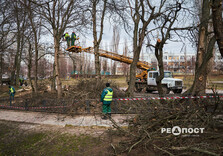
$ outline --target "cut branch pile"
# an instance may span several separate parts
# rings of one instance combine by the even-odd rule
[[[126,137],[116,144],[111,144],[113,145],[112,149],[115,149],[115,152],[119,154],[133,154],[137,151],[143,151],[144,154],[167,155],[223,155],[223,136],[222,132],[223,128],[223,113],[222,106],[223,102],[219,99],[215,99],[215,101],[210,101],[210,99],[204,99],[206,100],[198,99],[194,100],[190,99],[189,100],[171,101],[166,101],[166,103],[161,102],[157,101],[140,101],[131,107],[137,110],[137,115],[129,121],[129,126],[128,131],[123,131],[121,127],[116,128],[121,131],[119,132]],[[164,130],[162,134],[162,128],[172,128],[175,126],[179,126],[181,128],[204,128],[203,134],[200,130],[198,133],[181,133],[178,135],[174,135],[171,130],[169,134]]]
[[[71,87],[71,85],[68,89],[68,92],[66,93],[68,97],[71,97],[77,99],[83,99],[87,100],[92,99],[100,99],[100,97],[104,88],[106,88],[106,85],[104,85],[108,82],[101,80],[97,84],[97,80],[96,79],[92,79],[90,80],[80,80],[78,84],[75,86]],[[113,90],[114,94],[113,96],[114,98],[119,97],[124,97],[125,95],[125,93],[119,89],[119,86],[114,82],[110,82],[110,86]]]

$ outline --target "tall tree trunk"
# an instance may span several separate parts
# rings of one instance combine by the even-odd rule
[[[94,46],[95,62],[95,68],[97,77],[96,77],[98,81],[97,81],[98,83],[101,78],[100,70],[101,70],[99,55],[99,46],[101,42],[103,33],[104,22],[104,18],[107,5],[107,0],[104,0],[104,3],[101,17],[100,28],[99,39],[97,36],[97,21],[96,17],[97,11],[97,4],[100,2],[97,0],[93,0],[92,5],[92,14],[93,26],[93,30]]]
[[[52,83],[51,87],[52,85],[52,90],[56,91],[56,84],[55,79],[56,75],[55,68],[55,61],[53,65],[53,72],[52,79]]]
[[[215,42],[215,38],[214,36],[210,38],[208,35],[209,35],[208,26],[209,22],[210,12],[209,0],[203,0],[202,13],[200,26],[199,31],[199,39],[197,51],[197,56],[195,72],[195,78],[192,86],[185,94],[190,93],[188,94],[197,95],[203,94],[205,93],[207,77],[208,73],[207,72],[207,66],[209,62],[209,61],[213,55],[213,49]]]
[[[38,81],[37,83],[38,79],[38,48],[37,35],[35,31],[34,35],[35,43],[35,74],[34,89],[37,94],[38,88]]]
[[[136,76],[136,68],[137,70],[136,66],[139,59],[140,51],[139,47],[138,49],[137,47],[134,52],[133,62],[131,63],[130,68],[130,78],[129,85],[128,89],[126,93],[127,96],[132,97],[134,93],[135,86]]]
[[[129,6],[131,9],[131,17],[134,23],[133,38],[133,61],[130,66],[130,79],[129,86],[127,92],[126,91],[127,96],[133,96],[135,86],[136,74],[136,67],[137,63],[139,60],[140,53],[142,48],[142,46],[146,33],[146,31],[147,27],[152,20],[158,16],[158,14],[155,15],[154,13],[155,7],[153,7],[151,6],[149,1],[147,1],[147,3],[149,6],[151,12],[148,16],[146,15],[145,14],[145,6],[143,2],[143,1],[134,0],[134,5],[135,5],[134,9],[132,8],[130,3],[129,2]],[[139,22],[141,21],[142,23]],[[136,13],[133,13],[134,12]]]
[[[132,97],[134,93],[135,88],[136,74],[136,67],[137,63],[139,60],[140,53],[141,49],[142,48],[137,46],[138,38],[138,33],[139,23],[140,19],[138,13],[135,20],[134,21],[133,41],[133,61],[130,66],[130,79],[128,88],[126,94],[126,96]],[[136,3],[135,5],[138,7]]]
[[[34,87],[32,81],[31,75],[32,65],[32,46],[30,42],[29,45],[29,49],[28,50],[29,54],[28,65],[28,77],[32,90],[33,91],[34,91]]]
[[[95,45],[94,47],[95,59],[95,67],[97,79],[101,79],[101,75],[100,70],[101,72],[101,68],[99,56],[98,50],[99,52],[98,48],[99,50],[99,45]]]
[[[16,84],[19,84],[20,72],[21,64],[21,60],[22,54],[24,43],[24,36],[21,37],[20,50],[18,60],[18,65],[16,67]],[[24,34],[24,31],[21,33]]]
[[[16,54],[14,60],[15,60],[14,63],[13,68],[11,74],[11,85],[17,85],[15,77],[16,79],[16,76],[15,75],[19,60],[19,55],[21,43],[20,32],[19,28],[18,27],[17,36],[17,47]]]
[[[214,31],[216,38],[217,43],[222,57],[223,57],[223,28],[222,11],[223,7],[222,6],[222,0],[212,0],[212,16]]]
[[[54,41],[55,53],[55,72],[56,76],[55,74],[57,88],[57,92],[58,98],[61,98],[62,96],[62,86],[61,81],[59,75],[60,68],[59,65],[59,41],[60,37],[54,37]]]
[[[2,85],[1,81],[2,82],[3,66],[3,53],[2,55],[3,51],[0,51],[0,85]]]
[[[161,82],[164,77],[164,73],[163,60],[163,46],[165,42],[163,39],[161,42],[157,41],[155,48],[155,55],[157,59],[158,62],[159,72],[160,75],[156,77],[157,89],[160,97],[163,97],[164,96],[163,87],[162,89],[162,84]]]

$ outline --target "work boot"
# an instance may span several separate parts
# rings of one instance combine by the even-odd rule
[[[107,120],[107,116],[105,115],[104,114],[101,118],[101,119],[106,120]]]
[[[111,119],[111,113],[109,113],[107,114],[109,119]]]

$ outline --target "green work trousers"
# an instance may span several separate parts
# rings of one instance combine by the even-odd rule
[[[102,106],[102,110],[103,114],[106,114],[111,113],[111,108],[110,104],[103,104]]]
[[[71,46],[74,46],[75,40],[77,39],[71,38]]]
[[[67,44],[67,48],[71,47],[70,46],[70,37],[66,37]]]

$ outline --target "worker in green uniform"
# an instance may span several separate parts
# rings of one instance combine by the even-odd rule
[[[72,32],[71,37],[71,46],[74,46],[75,42],[77,38],[75,32]]]
[[[70,46],[70,36],[67,31],[65,34],[65,39],[67,42],[67,48],[71,47]]]
[[[110,106],[112,101],[113,93],[112,87],[111,89],[110,87],[110,83],[106,83],[106,87],[103,91],[101,95],[101,102],[103,103],[102,106],[102,113],[104,114],[102,118],[103,119],[107,119],[107,115],[110,119],[111,115],[111,106]]]
[[[19,81],[21,87],[24,83],[24,81],[23,77],[21,77],[20,76]]]
[[[16,92],[14,87],[9,85],[9,89],[10,99],[10,107],[12,103],[13,100],[14,102],[14,96]]]

